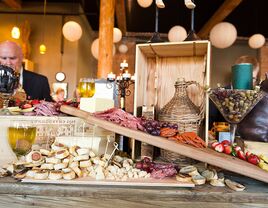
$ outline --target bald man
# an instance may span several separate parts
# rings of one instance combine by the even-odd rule
[[[52,99],[50,95],[50,89],[47,77],[44,76],[36,73],[25,70],[22,66],[23,55],[21,47],[14,42],[10,41],[6,41],[1,43],[0,44],[0,64],[6,65],[9,66],[21,74],[20,79],[20,83],[26,94],[28,100],[29,99],[34,99],[51,101]]]

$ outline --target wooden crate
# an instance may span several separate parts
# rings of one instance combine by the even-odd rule
[[[210,63],[211,45],[209,41],[186,41],[188,42],[170,43],[161,43],[139,44],[136,47],[135,77],[136,79],[135,84],[134,107],[134,114],[137,115],[137,107],[145,105],[147,106],[154,105],[156,108],[156,113],[173,97],[175,90],[174,84],[178,77],[183,77],[187,81],[195,81],[199,83],[199,87],[192,85],[187,88],[189,97],[199,107],[201,103],[205,104],[205,108],[204,112],[205,116],[205,125],[204,129],[206,142],[208,138],[208,95],[204,93],[204,86],[209,86],[210,82]]]

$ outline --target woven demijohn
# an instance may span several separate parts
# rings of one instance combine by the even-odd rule
[[[173,97],[160,111],[158,115],[158,120],[164,122],[177,123],[179,128],[179,133],[188,132],[192,132],[199,133],[199,129],[202,119],[202,114],[199,109],[189,98],[186,90],[189,85],[194,84],[198,84],[193,81],[188,81],[186,82],[184,78],[178,78],[175,84],[175,93]],[[161,156],[166,159],[170,161],[181,163],[191,163],[190,159],[176,153],[162,149],[161,150]]]

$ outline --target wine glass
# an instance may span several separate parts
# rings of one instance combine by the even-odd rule
[[[8,111],[7,109],[10,97],[14,94],[15,90],[18,88],[19,84],[19,73],[15,72],[11,67],[4,65],[0,65],[0,97],[3,101],[3,109],[1,110],[2,114],[6,114]]]
[[[78,85],[78,89],[79,91],[80,97],[89,98],[94,96],[95,92],[95,80],[92,78],[81,78]]]
[[[31,151],[32,146],[35,141],[36,135],[36,126],[35,126],[28,121],[14,121],[8,128],[8,141],[10,146],[13,151],[17,156],[18,157],[25,155],[30,151]]]
[[[231,139],[231,143],[233,143],[234,142],[237,125],[237,124],[241,122],[246,115],[251,111],[260,100],[264,97],[265,93],[258,88],[254,90],[228,89],[220,88],[216,88],[218,89],[214,89],[210,90],[210,94],[209,96],[210,98],[221,113],[225,119],[227,121],[230,123]]]

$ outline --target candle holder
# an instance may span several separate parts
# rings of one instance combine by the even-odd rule
[[[115,84],[116,86],[116,90],[115,92],[118,97],[120,94],[120,108],[124,110],[125,110],[125,100],[126,96],[130,96],[131,94],[131,92],[129,88],[131,85],[135,83],[135,79],[134,76],[131,76],[127,69],[128,65],[125,61],[124,62],[120,64],[120,69],[121,73],[117,76],[111,72],[111,73],[108,74],[107,79],[107,85],[106,83],[107,88],[111,89],[113,85],[111,84]]]
[[[131,95],[131,92],[129,88],[131,85],[135,83],[135,77],[130,74],[127,69],[128,65],[124,59],[124,62],[120,64],[120,74],[117,76],[113,73],[112,72],[108,74],[107,79],[107,85],[106,83],[107,88],[111,89],[116,84],[116,88],[115,92],[118,97],[120,94],[120,109],[125,110],[125,97]],[[130,151],[129,146],[129,138],[122,135],[118,135],[119,141],[119,154],[121,154],[121,156],[126,156],[125,154],[129,155]]]

